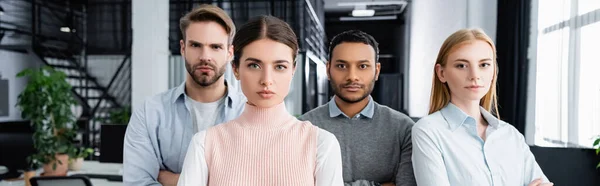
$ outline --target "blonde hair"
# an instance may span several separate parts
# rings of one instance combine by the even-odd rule
[[[496,49],[494,43],[491,38],[480,29],[475,28],[473,29],[462,29],[455,32],[446,39],[441,47],[436,60],[436,65],[439,64],[443,67],[445,66],[450,53],[463,44],[469,43],[478,40],[483,41],[488,43],[492,49],[493,55],[494,74],[492,80],[490,89],[480,101],[480,105],[486,110],[494,114],[499,118],[496,89],[498,67],[496,57]],[[431,93],[429,115],[440,110],[446,106],[450,101],[450,91],[448,85],[444,83],[442,83],[436,75],[436,71],[434,67],[432,87]]]

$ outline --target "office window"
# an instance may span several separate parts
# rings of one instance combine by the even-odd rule
[[[533,133],[527,133],[534,135],[534,144],[540,146],[563,147],[576,147],[591,148],[594,138],[600,134],[600,82],[597,75],[600,68],[600,17],[600,0],[556,0],[550,1],[538,0],[533,3],[532,19],[533,27],[537,29],[534,34],[535,49],[529,50],[535,52],[532,62],[535,69],[535,81],[529,85],[535,87],[535,94],[529,98],[535,98],[535,104],[527,105],[534,108],[534,112],[527,115],[533,114],[534,120],[530,125],[535,125]]]

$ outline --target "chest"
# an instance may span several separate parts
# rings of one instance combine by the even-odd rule
[[[206,157],[209,170],[209,185],[313,185],[316,165],[316,130],[308,130],[304,131],[289,129],[290,130],[272,131],[247,130],[229,131],[212,131],[207,135],[206,148]]]
[[[333,125],[325,125],[323,128],[333,133],[339,141],[342,154],[342,159],[344,178],[347,181],[362,179],[372,180],[380,182],[387,182],[391,180],[395,177],[400,159],[403,146],[404,132],[397,127],[392,127],[374,123],[360,123],[352,121],[345,123],[340,123]]]
[[[451,183],[459,183],[462,185],[521,185],[524,175],[524,161],[525,159],[522,147],[517,140],[498,138],[506,135],[502,135],[503,131],[497,131],[488,136],[485,142],[473,135],[469,135],[460,131],[456,131],[446,135],[445,139],[440,143],[445,166]]]

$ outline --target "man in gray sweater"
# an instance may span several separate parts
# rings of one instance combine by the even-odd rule
[[[361,31],[351,30],[337,35],[332,39],[329,50],[330,57],[327,65],[328,78],[335,94],[334,98],[330,102],[304,114],[300,119],[309,121],[323,129],[333,133],[337,138],[341,146],[344,183],[348,186],[395,185],[406,186],[415,186],[416,184],[413,172],[411,157],[412,152],[411,129],[414,123],[411,118],[399,112],[375,102],[370,95],[380,72],[380,64],[378,60],[378,45],[372,36]]]

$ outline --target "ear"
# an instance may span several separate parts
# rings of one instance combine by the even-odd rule
[[[231,64],[232,70],[236,79],[236,80],[240,80],[239,75],[239,68],[237,68],[233,62]]]
[[[436,64],[435,66],[435,70],[437,78],[443,83],[446,83],[446,80],[444,75],[444,71],[443,67],[439,64]]]
[[[378,62],[376,62],[376,68],[375,81],[377,81],[380,73],[381,64]]]
[[[234,54],[234,47],[231,43],[228,48],[228,61],[229,61],[233,60]]]
[[[180,52],[181,56],[186,56],[184,55],[185,51],[185,42],[182,38],[182,40],[180,40]]]

